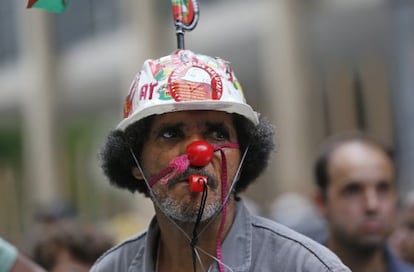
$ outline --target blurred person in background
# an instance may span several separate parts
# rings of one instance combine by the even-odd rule
[[[155,215],[147,230],[124,242],[107,252],[96,262],[91,271],[97,272],[130,271],[156,272],[163,271],[287,271],[349,271],[334,254],[319,244],[277,223],[249,213],[239,195],[260,175],[267,165],[273,146],[273,127],[247,104],[240,86],[228,62],[220,58],[215,58],[185,50],[177,50],[172,54],[156,60],[147,60],[133,82],[124,107],[124,118],[109,135],[102,151],[103,169],[112,184],[130,191],[142,193],[154,203]]]
[[[396,227],[390,238],[390,244],[392,248],[396,254],[407,262],[414,264],[414,191],[412,191],[403,199],[401,208],[399,212],[399,216]]]
[[[38,264],[50,272],[84,272],[88,271],[94,262],[107,250],[115,244],[111,236],[97,227],[89,223],[85,223],[72,219],[62,219],[60,220],[55,220],[38,225],[31,234],[31,251],[32,259]]]
[[[77,212],[72,203],[68,201],[60,199],[61,200],[56,200],[43,205],[38,207],[36,210],[34,217],[35,222],[41,224],[52,224],[58,222],[62,220],[76,220]]]
[[[19,252],[15,246],[4,240],[0,236],[0,272],[46,272],[31,260]]]
[[[316,197],[317,204],[327,221],[328,235],[325,245],[338,255],[345,264],[354,272],[393,272],[414,271],[414,268],[396,257],[389,249],[387,245],[387,239],[391,233],[396,216],[397,188],[394,163],[390,151],[385,145],[363,133],[357,132],[351,132],[336,135],[326,140],[322,145],[315,163],[315,179],[318,189]]]

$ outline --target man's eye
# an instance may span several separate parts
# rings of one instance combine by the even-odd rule
[[[407,222],[406,225],[407,229],[411,232],[414,232],[414,223],[412,222]]]
[[[347,186],[346,186],[343,191],[345,195],[352,196],[350,195],[355,195],[359,193],[361,189],[357,184],[351,184]]]
[[[178,131],[174,129],[167,129],[160,132],[160,137],[167,139],[169,139],[176,138],[178,135]]]
[[[228,140],[229,137],[227,132],[226,132],[222,130],[216,130],[212,132],[212,137],[216,140]]]
[[[386,182],[388,181],[383,181],[378,184],[377,189],[380,193],[386,193],[390,191],[391,191],[392,187],[391,188],[391,183]]]

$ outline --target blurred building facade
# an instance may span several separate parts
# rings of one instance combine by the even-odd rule
[[[414,161],[414,91],[414,36],[413,1],[391,1],[259,0],[254,2],[243,0],[199,0],[201,14],[199,23],[194,31],[186,34],[186,46],[193,51],[222,57],[231,61],[250,103],[276,125],[278,149],[268,170],[249,190],[248,195],[266,209],[276,196],[289,191],[307,194],[312,191],[312,163],[314,154],[321,140],[329,134],[350,129],[363,129],[396,148],[400,178],[400,191],[414,188],[414,175],[411,165]],[[142,198],[111,188],[99,169],[98,152],[106,133],[115,127],[122,115],[122,104],[131,81],[145,59],[170,54],[176,47],[169,2],[158,0],[102,0],[72,1],[64,14],[54,15],[35,9],[27,10],[25,0],[0,2],[0,234],[17,239],[29,226],[37,207],[61,200],[72,202],[82,216],[98,220],[115,214],[128,207],[138,214],[149,216],[150,203]]]

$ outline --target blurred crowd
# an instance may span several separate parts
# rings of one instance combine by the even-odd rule
[[[2,240],[0,244],[0,272],[7,271],[17,272],[24,271],[75,272],[81,272],[88,271],[97,258],[114,245],[115,239],[111,232],[107,229],[92,222],[87,222],[79,219],[73,209],[66,203],[55,203],[38,211],[34,219],[33,225],[28,233],[19,241],[12,245],[9,241]]]

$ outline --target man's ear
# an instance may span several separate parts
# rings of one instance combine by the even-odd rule
[[[143,175],[138,167],[135,166],[131,168],[131,172],[135,179],[139,180],[143,180],[144,179]]]
[[[326,215],[326,211],[327,207],[326,202],[326,193],[322,192],[322,190],[320,189],[316,189],[313,195],[313,198],[315,205],[319,211],[322,215]]]

